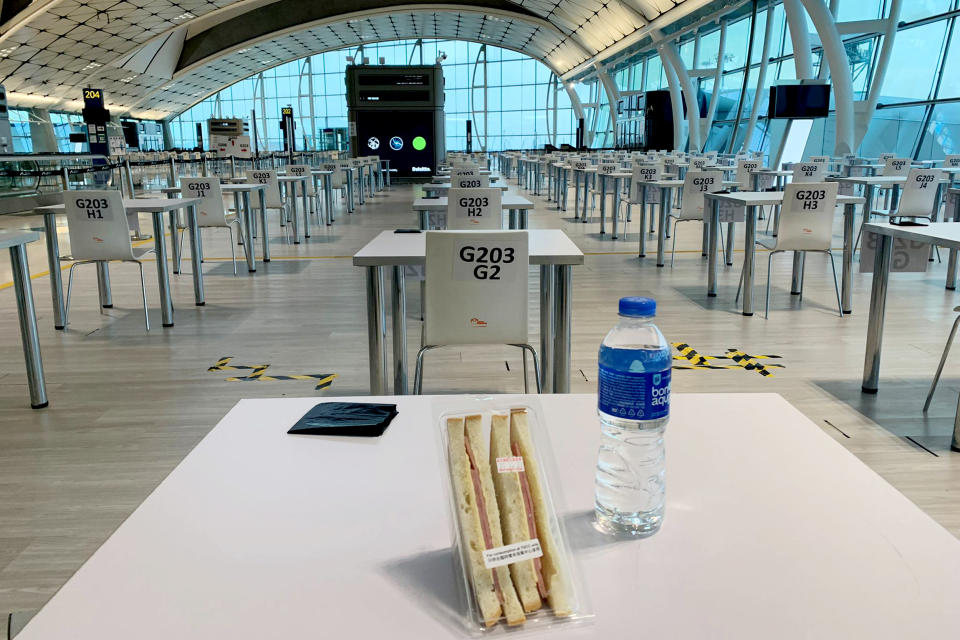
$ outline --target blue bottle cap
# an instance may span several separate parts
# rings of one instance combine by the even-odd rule
[[[619,313],[621,316],[636,317],[651,317],[656,315],[656,302],[654,299],[645,297],[622,297],[619,302]]]

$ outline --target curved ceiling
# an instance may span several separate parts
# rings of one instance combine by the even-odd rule
[[[737,4],[730,0],[463,0],[455,4],[407,4],[376,0],[162,0],[36,0],[0,27],[0,76],[13,105],[79,110],[82,87],[102,88],[112,112],[159,120],[176,114],[210,94],[245,77],[284,62],[315,53],[377,41],[420,38],[465,39],[517,50],[543,62],[559,75],[603,58],[604,54],[706,7]]]

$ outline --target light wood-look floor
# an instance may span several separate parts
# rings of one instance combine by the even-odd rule
[[[136,267],[113,266],[114,309],[99,313],[94,268],[80,268],[68,331],[53,330],[44,247],[36,242],[29,251],[51,407],[43,411],[29,410],[12,287],[0,288],[3,333],[0,337],[0,613],[25,611],[38,609],[241,397],[364,395],[368,388],[364,276],[349,257],[380,230],[416,226],[410,186],[396,186],[349,215],[342,211],[334,227],[317,228],[308,243],[288,245],[273,219],[274,261],[250,277],[241,264],[239,277],[232,276],[226,233],[205,232],[207,306],[193,306],[189,261],[173,284],[177,326],[161,329],[154,264],[146,269],[154,330],[144,332]],[[776,257],[770,319],[742,317],[733,302],[742,254],[737,253],[736,267],[721,269],[719,297],[705,296],[706,265],[699,252],[700,225],[682,224],[675,269],[655,267],[655,241],[648,241],[648,259],[637,260],[637,219],[618,242],[598,236],[599,223],[581,224],[538,197],[538,204],[530,226],[563,228],[588,255],[574,275],[572,392],[595,391],[598,344],[615,321],[618,297],[647,294],[659,302],[658,324],[671,342],[686,342],[705,355],[722,355],[728,348],[783,356],[770,378],[743,369],[676,371],[673,379],[675,391],[768,391],[782,394],[832,437],[884,477],[942,525],[960,536],[960,454],[949,453],[949,437],[960,380],[960,354],[949,366],[928,420],[919,411],[960,297],[943,289],[944,264],[934,264],[928,274],[896,274],[891,285],[880,396],[860,395],[870,276],[855,275],[854,315],[839,319],[825,257],[809,257],[804,300],[790,295],[790,256]],[[521,389],[520,356],[514,349],[449,350],[428,356],[425,392],[510,392]],[[227,382],[224,378],[244,372],[206,371],[221,356],[233,356],[235,364],[270,364],[269,374],[335,373],[339,376],[330,388],[315,393],[310,382]],[[419,291],[409,286],[409,343],[412,356],[419,341]],[[758,254],[757,307],[762,310],[766,254]],[[3,227],[36,226],[38,217],[5,217]],[[9,263],[0,259],[0,282],[9,282]],[[537,344],[536,310],[531,313],[533,343]],[[536,300],[536,271],[531,271],[531,300]],[[69,248],[62,228],[63,252]]]

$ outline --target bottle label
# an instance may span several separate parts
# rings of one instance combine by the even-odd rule
[[[598,401],[598,409],[603,413],[625,419],[644,420],[656,420],[669,415],[671,369],[657,372],[645,372],[639,373],[627,372],[607,367],[601,364],[599,368]]]

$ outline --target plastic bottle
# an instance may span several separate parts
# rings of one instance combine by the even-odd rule
[[[659,528],[663,519],[665,493],[664,476],[665,455],[663,438],[669,415],[672,349],[652,320],[656,313],[656,303],[652,298],[626,297],[619,301],[620,322],[605,336],[599,350],[598,411],[601,424],[602,440],[598,456],[596,476],[596,521],[599,528],[608,533],[641,536],[653,535]]]

